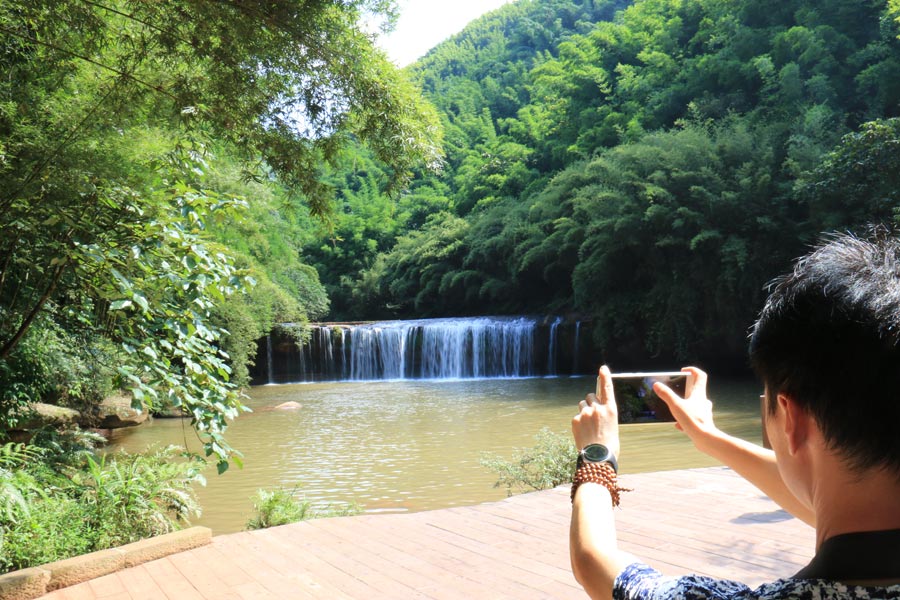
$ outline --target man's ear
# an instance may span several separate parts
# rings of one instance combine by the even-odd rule
[[[776,400],[779,408],[784,413],[783,427],[787,444],[787,449],[791,455],[794,455],[807,443],[810,432],[810,415],[806,409],[802,407],[790,396],[779,393]]]

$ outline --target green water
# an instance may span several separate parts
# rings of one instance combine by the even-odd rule
[[[477,503],[504,498],[505,490],[492,487],[497,475],[481,466],[478,460],[484,451],[512,458],[513,448],[533,446],[535,435],[543,426],[560,433],[567,432],[579,400],[594,389],[594,378],[555,378],[506,380],[355,382],[265,386],[251,388],[246,404],[255,411],[239,418],[228,428],[229,441],[245,455],[243,469],[233,468],[219,477],[211,467],[207,473],[208,485],[196,489],[205,513],[193,523],[210,527],[218,534],[241,530],[253,511],[251,498],[257,489],[282,486],[297,490],[317,506],[354,501],[366,512],[416,511]],[[624,425],[622,429],[621,472],[628,473],[714,465],[714,461],[694,450],[687,438],[670,423]],[[723,430],[755,441],[760,440],[759,386],[751,381],[718,381],[711,379],[710,394],[716,405],[716,421]],[[154,444],[179,444],[200,451],[200,443],[186,421],[156,418],[151,424],[118,433],[111,446],[139,452]],[[292,400],[303,406],[296,410],[275,410],[275,406]]]

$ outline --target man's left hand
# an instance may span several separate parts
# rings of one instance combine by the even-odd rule
[[[597,388],[599,396],[595,394],[589,394],[579,404],[581,411],[572,419],[572,429],[576,447],[580,451],[586,446],[593,443],[604,444],[617,458],[620,453],[618,414],[614,393],[612,379],[609,369],[605,365],[600,368]]]

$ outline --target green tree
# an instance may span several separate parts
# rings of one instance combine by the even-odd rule
[[[812,227],[818,231],[857,230],[874,223],[900,223],[900,117],[866,123],[859,131],[845,136],[835,150],[827,155],[820,166],[798,182],[799,192],[808,201]]]
[[[129,356],[119,370],[139,402],[165,401],[188,409],[223,469],[230,451],[221,431],[241,407],[219,341],[225,332],[209,319],[214,307],[247,282],[225,249],[211,242],[208,224],[244,208],[246,201],[202,187],[213,138],[247,165],[247,176],[273,176],[305,199],[313,215],[326,215],[330,189],[318,175],[349,139],[361,139],[387,167],[389,186],[404,186],[414,165],[439,163],[440,134],[434,113],[359,27],[364,16],[391,14],[392,3],[379,0],[311,4],[294,0],[281,0],[263,5],[235,3],[215,4],[194,0],[160,3],[121,0],[105,3],[49,0],[3,3],[0,7],[3,80],[0,84],[0,286],[0,359],[7,362],[40,314],[53,314],[65,327],[86,329],[118,341]],[[283,273],[286,282],[298,273]]]

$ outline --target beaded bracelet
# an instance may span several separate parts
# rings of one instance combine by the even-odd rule
[[[597,483],[603,485],[610,493],[612,501],[612,505],[615,507],[619,506],[620,500],[620,492],[631,491],[630,489],[623,488],[618,485],[616,472],[611,464],[607,462],[603,462],[593,463],[580,460],[578,466],[574,474],[571,489],[571,499],[573,503],[577,488],[583,483]]]

